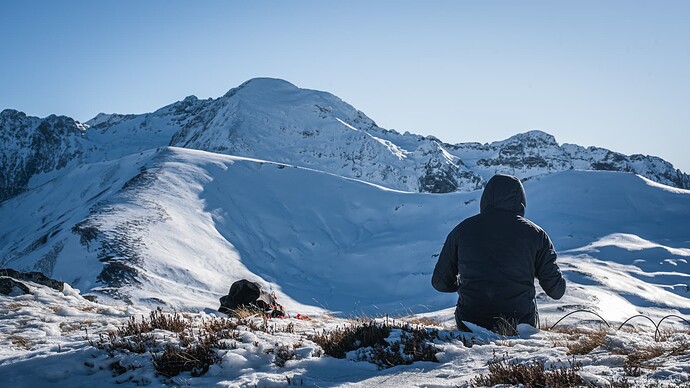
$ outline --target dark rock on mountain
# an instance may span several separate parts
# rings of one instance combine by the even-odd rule
[[[29,288],[24,284],[9,277],[0,277],[0,294],[9,295],[15,295],[30,294]]]
[[[0,149],[0,202],[19,194],[27,189],[29,181],[35,175],[65,168],[72,161],[82,161],[85,154],[92,150],[84,136],[85,126],[68,117],[51,115],[43,119],[28,116],[24,113],[8,109],[0,112],[0,141],[2,145]]]
[[[49,287],[61,292],[64,290],[64,282],[52,279],[39,272],[22,272],[7,268],[5,269],[0,269],[0,277],[26,281],[31,281],[31,282]]]

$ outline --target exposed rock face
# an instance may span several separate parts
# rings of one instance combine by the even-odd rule
[[[29,181],[34,175],[62,169],[73,161],[81,162],[84,154],[90,151],[89,142],[84,139],[84,131],[86,127],[68,117],[52,115],[43,119],[26,116],[24,113],[9,109],[0,112],[0,141],[2,145],[0,149],[0,202],[19,194],[26,189]]]
[[[26,190],[32,177],[63,169],[70,163],[76,164],[114,159],[168,145],[267,160],[312,168],[401,190],[436,193],[478,190],[494,173],[507,173],[523,178],[571,169],[626,171],[639,174],[657,182],[681,188],[690,188],[690,177],[660,158],[640,155],[628,156],[601,148],[558,144],[553,136],[540,131],[531,131],[489,144],[469,143],[447,144],[432,136],[426,137],[383,129],[363,113],[329,93],[299,88],[283,80],[261,78],[248,81],[217,99],[200,100],[192,96],[151,113],[140,115],[101,114],[83,125],[67,117],[51,116],[41,120],[10,109],[0,113],[0,202]]]
[[[508,139],[489,144],[469,143],[452,145],[444,144],[450,153],[464,161],[468,168],[487,179],[495,173],[506,173],[522,178],[573,169],[580,170],[603,170],[635,173],[657,182],[684,189],[690,188],[690,176],[675,168],[669,163],[657,157],[638,155],[628,156],[602,148],[594,147],[587,148],[571,144],[559,145],[552,135],[539,131],[530,131],[513,136]]]
[[[30,292],[29,288],[24,284],[13,279],[9,277],[0,277],[0,294],[9,295],[16,295],[29,294]]]
[[[49,287],[61,292],[64,290],[64,283],[50,278],[39,272],[22,272],[7,268],[8,269],[0,269],[0,276],[3,279],[10,279],[26,281],[31,281],[31,282]],[[25,285],[19,282],[14,282],[20,284],[19,288],[26,289],[26,293],[29,292]],[[9,282],[5,283],[9,285]]]

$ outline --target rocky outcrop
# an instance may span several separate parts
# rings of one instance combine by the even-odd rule
[[[52,279],[39,272],[22,272],[7,268],[5,269],[0,269],[0,277],[3,279],[8,279],[15,280],[15,282],[20,284],[25,287],[17,286],[22,289],[26,288],[26,293],[29,292],[25,285],[17,281],[28,281],[48,287],[56,290],[62,292],[65,286],[64,282]],[[6,285],[11,283],[6,281]]]
[[[4,277],[0,276],[0,294],[16,296],[17,295],[29,294],[31,293],[28,287],[24,284],[9,277]]]
[[[12,197],[26,190],[30,179],[37,174],[63,169],[72,161],[80,161],[86,153],[90,151],[91,146],[84,136],[85,126],[68,117],[51,115],[43,119],[28,116],[24,113],[9,109],[0,112],[0,141],[2,145],[0,149],[0,202]]]
[[[514,175],[523,179],[533,176],[568,170],[603,170],[635,173],[657,182],[679,188],[690,189],[690,176],[675,168],[669,163],[658,157],[639,155],[628,156],[602,148],[594,147],[587,148],[571,144],[559,145],[553,136],[544,132],[535,130],[513,136],[508,139],[488,144],[470,143],[452,145],[444,144],[450,153],[464,161],[468,168],[486,179],[496,173],[504,173]]]

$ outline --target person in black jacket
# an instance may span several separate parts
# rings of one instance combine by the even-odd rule
[[[489,180],[481,197],[480,214],[465,219],[450,232],[440,254],[432,276],[432,287],[441,292],[457,292],[459,296],[455,316],[459,329],[468,331],[462,321],[467,321],[488,329],[506,334],[514,334],[516,325],[520,323],[526,323],[536,327],[537,319],[534,279],[538,279],[541,287],[551,298],[560,299],[565,292],[566,284],[556,262],[556,253],[549,237],[539,226],[524,217],[526,205],[525,191],[519,179],[512,176],[498,174]]]

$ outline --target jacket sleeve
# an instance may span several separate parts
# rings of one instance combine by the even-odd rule
[[[542,246],[538,253],[535,265],[535,275],[539,281],[540,285],[547,295],[554,299],[559,299],[564,295],[566,287],[566,283],[556,262],[557,255],[550,239],[546,233],[543,233]]]
[[[460,286],[457,284],[458,272],[458,261],[457,242],[453,237],[453,231],[448,236],[440,253],[438,261],[435,266],[432,278],[432,286],[437,290],[441,292],[456,292]]]

